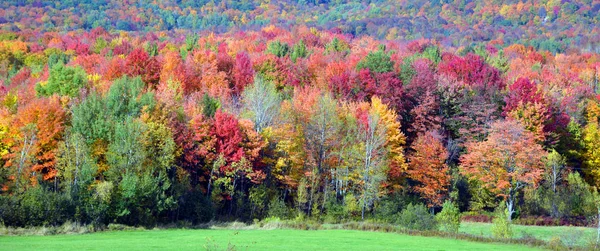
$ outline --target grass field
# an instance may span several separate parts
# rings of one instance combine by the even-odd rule
[[[570,227],[562,226],[558,227],[536,226],[513,225],[514,238],[522,238],[525,234],[545,241],[549,241],[553,238],[559,238],[564,242],[573,242],[571,243],[564,243],[568,245],[583,245],[596,241],[597,230],[596,228],[574,227]],[[491,236],[491,223],[481,223],[463,222],[461,225],[460,232],[466,233],[474,235]]]
[[[539,250],[525,246],[470,242],[461,240],[403,235],[392,233],[370,232],[347,230],[280,230],[166,230],[122,231],[104,232],[80,235],[28,236],[0,236],[0,250],[147,250],[225,250],[230,243],[236,250],[342,250],[346,251],[355,250]]]

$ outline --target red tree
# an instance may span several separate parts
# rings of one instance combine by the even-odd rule
[[[252,63],[248,54],[243,52],[236,55],[235,63],[233,67],[233,93],[238,95],[242,92],[245,87],[253,82],[254,72],[252,67]]]
[[[160,77],[161,66],[155,57],[150,57],[148,53],[144,50],[141,47],[132,51],[127,57],[125,62],[126,72],[129,76],[140,76],[145,83],[153,85],[158,84]]]

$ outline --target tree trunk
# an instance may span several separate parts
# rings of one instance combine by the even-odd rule
[[[514,199],[512,195],[509,195],[509,199],[508,197],[506,204],[508,212],[507,216],[508,222],[511,222],[512,220],[512,216],[514,212]]]

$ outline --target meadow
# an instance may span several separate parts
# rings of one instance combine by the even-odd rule
[[[548,242],[552,241],[554,239],[560,239],[565,245],[572,246],[583,246],[596,241],[597,229],[593,228],[583,227],[559,226],[536,226],[512,225],[514,236],[514,238],[522,238],[531,237]],[[463,222],[459,232],[468,234],[489,237],[493,236],[491,230],[492,224],[490,223]]]
[[[525,246],[494,243],[480,243],[461,240],[433,237],[412,236],[393,233],[372,232],[353,230],[293,230],[287,229],[265,230],[196,230],[173,229],[169,230],[141,230],[104,232],[80,235],[26,236],[0,236],[0,250],[148,250],[272,250],[415,250],[541,250]]]

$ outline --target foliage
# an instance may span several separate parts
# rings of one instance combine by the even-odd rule
[[[499,238],[512,238],[513,232],[512,225],[510,219],[510,213],[508,209],[502,203],[501,206],[497,207],[494,213],[493,223],[491,231],[493,236]]]
[[[379,50],[374,52],[370,52],[366,57],[357,64],[357,70],[368,69],[372,72],[378,73],[382,73],[389,72],[393,71],[393,63],[390,57],[384,50],[380,48]]]
[[[59,63],[54,65],[51,69],[49,77],[47,81],[36,84],[36,91],[38,95],[45,96],[49,96],[56,94],[63,96],[75,97],[79,95],[79,90],[87,84],[87,76],[84,70],[79,67],[69,67]]]
[[[461,223],[460,220],[460,212],[457,206],[455,206],[453,202],[446,200],[443,205],[442,211],[435,216],[437,222],[439,226],[441,231],[444,231],[452,233],[458,233],[459,228]]]
[[[11,226],[34,224],[61,224],[66,220],[99,226],[110,224],[154,225],[176,223],[260,219],[272,214],[312,221],[339,222],[358,219],[394,221],[405,206],[422,202],[434,213],[446,198],[452,200],[460,210],[473,210],[484,214],[505,203],[511,216],[518,215],[524,221],[549,214],[552,222],[590,221],[595,213],[591,198],[597,182],[599,59],[594,29],[586,26],[599,20],[593,14],[598,7],[577,1],[552,2],[538,13],[539,3],[506,3],[476,2],[457,4],[415,1],[408,4],[387,1],[364,3],[342,1],[262,3],[256,1],[211,3],[185,1],[128,5],[110,0],[104,3],[0,2],[0,119],[0,195],[4,203],[1,221]],[[23,201],[34,217],[23,215]],[[54,207],[45,211],[34,207]]]
[[[483,186],[499,196],[504,197],[507,205],[509,221],[512,217],[517,192],[524,187],[537,184],[542,177],[543,158],[545,157],[546,153],[535,141],[533,134],[525,130],[522,125],[514,121],[502,121],[494,123],[491,127],[489,134],[486,140],[482,142],[470,142],[467,146],[468,154],[461,156],[461,172],[471,179],[475,179],[481,181]]]
[[[428,212],[427,208],[423,204],[418,204],[414,205],[411,203],[401,212],[397,221],[398,224],[408,229],[423,231],[428,230],[433,230],[438,228],[437,223],[434,216]]]
[[[448,155],[445,148],[433,133],[429,132],[419,136],[412,146],[414,153],[409,158],[409,167],[407,171],[408,177],[419,183],[413,189],[425,199],[428,207],[435,207],[441,205],[449,185],[449,169],[446,164],[446,160]]]

